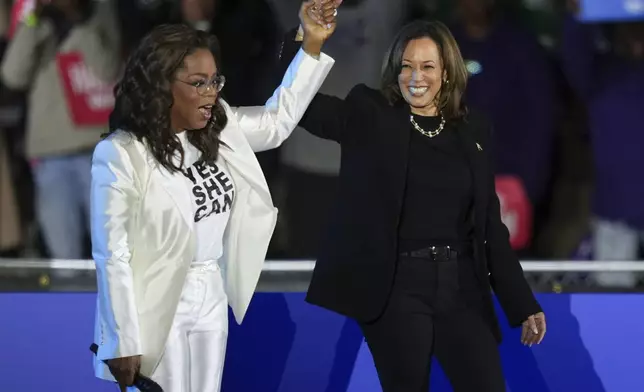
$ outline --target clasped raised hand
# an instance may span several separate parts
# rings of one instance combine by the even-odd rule
[[[303,2],[299,15],[301,24],[299,33],[303,35],[303,40],[314,46],[323,44],[333,33],[336,27],[336,18],[338,14],[338,8],[343,0],[311,0]]]

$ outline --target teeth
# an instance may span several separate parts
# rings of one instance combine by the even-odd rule
[[[409,87],[409,91],[414,95],[421,95],[427,92],[428,88],[426,87],[420,87],[422,88],[414,87]]]
[[[203,115],[208,118],[211,116],[211,112],[210,108],[202,107],[203,108],[199,108],[199,110],[202,114]]]

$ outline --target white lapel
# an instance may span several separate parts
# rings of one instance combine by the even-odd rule
[[[237,185],[241,176],[262,199],[268,206],[273,207],[272,200],[268,186],[262,170],[257,159],[248,142],[242,132],[238,127],[233,114],[229,109],[227,112],[229,122],[220,135],[220,140],[227,146],[221,146],[219,152],[228,165],[235,180]],[[243,186],[243,184],[238,185]]]
[[[264,175],[253,151],[236,123],[234,115],[225,104],[229,121],[227,126],[221,131],[220,138],[225,145],[221,146],[219,152],[227,164],[239,193],[247,184],[256,192],[267,206],[273,207],[272,198]],[[153,172],[163,187],[172,198],[188,226],[192,229],[194,225],[193,220],[193,214],[189,190],[177,177],[183,175],[179,173],[172,173],[158,163],[150,153],[146,150],[148,163],[152,168]]]
[[[152,166],[152,175],[156,177],[165,190],[173,200],[189,228],[193,228],[194,224],[193,219],[193,213],[189,190],[189,189],[183,182],[182,173],[172,173],[157,162],[155,158],[147,151],[148,164]]]

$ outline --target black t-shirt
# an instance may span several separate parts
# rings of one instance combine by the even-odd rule
[[[410,124],[411,132],[406,186],[399,232],[399,251],[407,251],[419,249],[429,246],[443,246],[447,245],[457,247],[464,242],[469,240],[474,230],[470,212],[473,204],[472,174],[463,148],[454,130],[446,126],[440,134],[432,138],[423,135]],[[434,131],[440,126],[441,117],[426,117],[414,115],[417,124],[426,131]]]

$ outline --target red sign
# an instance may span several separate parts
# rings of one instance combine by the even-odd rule
[[[501,210],[501,217],[503,222],[509,230],[511,246],[516,250],[522,249],[529,245],[532,235],[532,206],[522,182],[518,177],[510,176],[496,176],[496,192],[499,198]]]
[[[113,84],[103,82],[94,75],[84,62],[80,53],[74,52],[60,53],[57,56],[57,63],[65,95],[68,105],[71,117],[75,124],[79,126],[102,126],[108,124],[109,116],[114,106]]]
[[[35,7],[36,0],[16,0],[11,10],[10,20],[10,24],[7,33],[9,40],[13,35],[18,26],[25,18]]]

